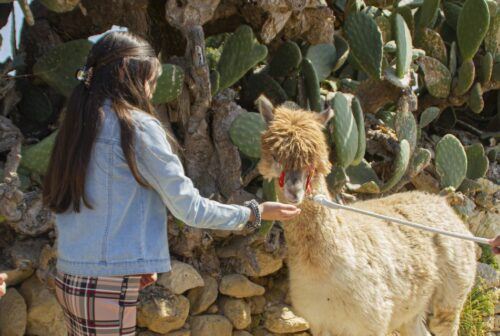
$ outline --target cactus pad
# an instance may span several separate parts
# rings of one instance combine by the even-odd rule
[[[347,183],[347,187],[352,191],[360,193],[369,193],[374,194],[380,192],[380,186],[381,182],[375,172],[371,166],[366,160],[362,160],[358,165],[354,166],[350,166],[345,170],[349,178],[349,182]]]
[[[459,16],[462,9],[462,8],[459,4],[452,2],[446,1],[443,5],[443,9],[445,16],[446,23],[451,27],[456,30],[457,29],[458,21]]]
[[[445,44],[440,34],[433,30],[428,28],[424,28],[419,31],[416,37],[415,41],[415,45],[419,48],[423,49],[426,53],[426,55],[437,59],[443,64],[447,64],[447,52]]]
[[[384,43],[388,43],[386,42],[393,40],[393,35],[392,37],[393,32],[390,19],[384,15],[380,15],[376,17],[375,16],[375,21],[380,30],[382,34],[382,39]]]
[[[60,13],[67,12],[73,10],[80,2],[80,0],[41,0],[40,2],[46,7],[52,11]]]
[[[493,68],[493,57],[491,53],[490,52],[486,52],[486,54],[481,57],[480,70],[478,74],[479,80],[480,80],[482,84],[484,84],[488,83],[491,79]]]
[[[334,44],[336,49],[337,59],[333,69],[333,71],[336,71],[342,67],[347,59],[349,55],[350,49],[348,44],[346,40],[340,36],[335,36]]]
[[[286,41],[280,46],[274,55],[269,65],[269,75],[278,78],[287,76],[292,70],[298,68],[302,59],[302,55],[300,49],[296,43],[292,41]]]
[[[439,8],[440,0],[424,0],[422,5],[416,14],[416,26],[420,28],[427,27],[431,27],[435,21],[437,14]]]
[[[270,99],[273,104],[278,105],[282,103],[288,99],[287,94],[279,84],[279,83],[266,73],[261,72],[261,73],[252,74],[244,83],[242,93],[242,100],[248,104],[252,104],[260,95],[264,93],[268,99]]]
[[[366,147],[366,140],[365,129],[364,118],[362,108],[358,98],[354,97],[351,103],[351,107],[357,127],[358,131],[358,146],[356,154],[354,159],[352,163],[354,165],[358,165],[363,159],[365,155]]]
[[[456,75],[455,74],[457,69],[457,61],[458,63],[457,56],[457,46],[455,41],[453,41],[450,46],[449,65],[449,67],[450,73],[452,77]]]
[[[334,111],[334,116],[330,126],[333,127],[332,132],[334,141],[337,160],[339,166],[346,168],[355,160],[358,149],[358,129],[347,99],[342,93],[336,93],[332,100],[332,104]]]
[[[267,47],[258,43],[255,38],[252,29],[246,25],[242,25],[228,38],[224,44],[220,60],[217,66],[217,69],[220,75],[220,90],[225,89],[237,82],[240,79],[253,67],[267,56]]]
[[[42,80],[65,96],[69,96],[75,86],[79,83],[75,76],[76,69],[84,65],[88,54],[93,44],[84,38],[79,40],[75,40],[58,45],[49,50],[48,52],[38,59],[33,68],[33,73]]]
[[[431,160],[431,153],[429,150],[422,148],[416,148],[412,156],[409,169],[409,176],[412,178],[416,176],[422,172],[429,164]]]
[[[162,70],[163,70],[162,74],[158,79],[158,80],[155,92],[151,101],[155,104],[159,104],[166,103],[175,99],[179,96],[182,90],[182,86],[184,78],[184,73],[182,69],[178,66],[170,64],[162,64]]]
[[[399,14],[395,14],[394,21],[394,32],[396,43],[396,73],[399,78],[403,78],[408,72],[412,61],[412,41],[411,34],[409,30],[403,17]]]
[[[23,148],[22,153],[22,157],[20,165],[21,167],[26,169],[31,172],[41,175],[44,175],[48,167],[57,132],[57,130],[45,138],[38,143]]]
[[[43,123],[49,119],[53,113],[52,104],[49,98],[46,94],[40,87],[30,84],[22,88],[22,99],[19,104],[18,107],[22,115],[30,120]]]
[[[419,127],[422,128],[426,127],[428,125],[438,117],[440,113],[440,109],[437,107],[429,107],[423,111],[420,117],[420,120]]]
[[[415,118],[412,113],[408,110],[402,110],[396,112],[395,121],[395,128],[397,136],[400,141],[407,140],[410,146],[411,153],[413,152],[416,146],[417,138],[417,126]]]
[[[314,68],[318,78],[320,82],[327,78],[330,74],[335,65],[337,57],[335,47],[331,44],[317,44],[309,47],[306,54],[306,58],[310,60]]]
[[[487,171],[489,166],[489,162],[488,158],[485,154],[485,150],[481,143],[476,143],[472,145],[465,147],[465,151],[467,156],[467,171],[466,176],[470,179],[476,179],[484,177]]]
[[[350,54],[353,56],[357,63],[363,70],[367,74],[374,78],[381,78],[382,72],[383,45],[382,34],[373,18],[362,12],[357,13],[353,13],[348,16],[345,22],[344,28],[351,50]]]
[[[497,55],[499,51],[500,31],[500,10],[497,9],[496,13],[490,17],[490,25],[487,33],[484,39],[485,50],[493,55]],[[491,12],[490,10],[490,14],[494,14]]]
[[[476,83],[473,87],[470,93],[468,104],[469,107],[473,112],[478,114],[481,113],[484,108],[483,91],[480,83]]]
[[[475,68],[473,60],[467,60],[462,63],[459,69],[458,74],[458,80],[456,85],[453,90],[454,95],[460,96],[466,93],[471,87],[474,81],[475,75]]]
[[[447,134],[440,140],[436,146],[435,162],[436,170],[440,177],[440,183],[442,188],[452,187],[456,189],[458,188],[466,176],[467,168],[467,156],[464,148],[458,139],[453,134]]]
[[[266,125],[261,115],[253,112],[246,112],[248,113],[243,113],[236,118],[231,125],[229,132],[231,140],[235,146],[237,146],[241,153],[250,158],[255,159],[259,159],[261,154],[261,134],[266,130]]]
[[[381,187],[381,192],[387,192],[397,184],[405,174],[408,168],[411,154],[410,145],[406,139],[403,139],[400,143],[399,150],[394,162],[393,169],[393,174],[389,180]]]
[[[311,110],[318,112],[322,111],[322,106],[320,98],[320,90],[319,81],[316,72],[312,63],[308,58],[303,58],[301,66],[301,71],[303,75],[306,91],[307,96],[309,104]]]
[[[424,56],[417,59],[417,62],[422,69],[424,73],[424,79],[426,86],[428,90],[431,95],[437,98],[447,98],[450,92],[451,79],[451,75],[447,67],[440,62],[436,59],[428,56]]]
[[[459,49],[464,60],[471,60],[478,50],[488,30],[490,18],[488,6],[486,0],[466,0],[458,18],[457,31],[457,37]]]

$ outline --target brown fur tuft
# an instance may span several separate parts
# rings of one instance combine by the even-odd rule
[[[294,110],[280,106],[274,109],[274,119],[269,125],[268,129],[262,134],[262,157],[265,158],[272,155],[282,166],[288,169],[305,169],[309,167],[314,167],[317,173],[326,175],[330,172],[331,164],[326,158],[328,158],[328,149],[324,131],[324,127],[319,121],[316,113],[303,110]],[[264,176],[270,178],[271,176]]]

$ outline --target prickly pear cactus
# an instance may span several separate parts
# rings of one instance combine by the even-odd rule
[[[304,58],[301,65],[301,72],[304,77],[304,81],[306,89],[307,98],[311,110],[318,112],[322,111],[322,106],[320,96],[320,91],[319,80],[314,67],[312,63],[308,58]]]
[[[421,173],[426,167],[430,164],[432,155],[430,151],[426,149],[422,148],[417,148],[414,152],[411,159],[408,174],[410,177],[414,177]]]
[[[365,130],[364,117],[361,105],[357,97],[352,98],[351,106],[352,112],[354,116],[356,123],[358,131],[358,146],[356,154],[354,159],[351,165],[358,165],[363,159],[365,155],[366,147],[366,139]]]
[[[454,136],[450,134],[447,134],[437,143],[435,160],[436,170],[440,177],[440,183],[442,188],[452,187],[456,189],[458,188],[466,176],[467,170],[467,156],[464,148],[458,139]]]
[[[351,110],[349,102],[343,93],[337,93],[334,97],[331,103],[334,110],[334,116],[332,121],[330,124],[332,129],[331,130],[333,137],[338,165],[346,169],[354,160],[358,151],[358,128]]]
[[[381,188],[381,192],[386,192],[393,188],[396,184],[400,181],[407,171],[409,164],[411,156],[411,151],[409,142],[404,138],[400,143],[398,154],[395,158],[393,168],[393,174],[390,178]]]
[[[484,177],[487,171],[489,166],[489,162],[488,158],[485,154],[484,148],[481,143],[476,143],[472,145],[465,147],[465,151],[467,156],[467,171],[466,176],[470,179],[476,179]]]
[[[302,55],[299,46],[295,42],[291,41],[286,41],[280,46],[274,55],[269,65],[269,75],[276,78],[284,77],[288,75],[291,71],[298,68],[302,59]]]
[[[308,48],[306,55],[306,58],[310,60],[320,82],[327,78],[330,74],[335,65],[337,57],[336,50],[334,46],[330,44],[317,44],[319,45],[314,45]]]
[[[261,115],[257,113],[249,112],[240,115],[232,122],[229,132],[231,140],[235,146],[237,146],[241,153],[250,158],[255,159],[259,159],[261,155],[261,134],[266,130],[266,125]]]
[[[451,79],[451,75],[447,67],[440,62],[436,59],[428,56],[423,56],[416,60],[417,62],[422,69],[424,73],[424,78],[426,87],[431,95],[437,98],[447,98],[450,92]]]
[[[471,60],[477,52],[488,30],[490,19],[490,14],[486,0],[466,0],[458,18],[457,31],[457,37],[459,49],[464,60]]]
[[[251,104],[263,93],[273,104],[278,105],[286,101],[288,97],[286,93],[279,83],[266,73],[263,72],[259,73],[250,75],[243,85],[244,91],[243,89],[242,100],[247,103]]]
[[[440,0],[424,0],[422,5],[417,12],[416,17],[415,24],[418,28],[431,27],[434,25],[439,7]]]
[[[350,49],[349,45],[345,39],[340,36],[335,36],[334,45],[335,45],[337,58],[336,62],[332,70],[335,71],[339,70],[345,63],[347,60],[349,55]]]
[[[57,134],[57,130],[51,134],[38,143],[27,147],[22,149],[22,153],[21,166],[29,171],[40,175],[44,175],[48,167],[49,161]]]
[[[468,105],[473,112],[476,113],[481,113],[484,108],[483,91],[480,83],[476,83],[471,90],[468,102]]]
[[[263,194],[263,200],[267,201],[271,201],[273,202],[277,201],[275,186],[275,185],[274,181],[269,181],[265,179],[264,178],[262,186]],[[269,221],[265,220],[267,221],[262,221],[262,225],[259,229],[259,234],[264,236],[268,234],[271,229],[273,225],[274,221]]]
[[[159,104],[166,103],[175,99],[179,96],[181,92],[184,79],[184,73],[182,69],[178,66],[170,64],[162,64],[162,75],[158,79],[156,89],[152,99],[153,104]]]
[[[412,59],[412,41],[411,34],[403,17],[399,14],[395,14],[393,26],[394,26],[394,32],[396,43],[396,73],[399,78],[403,78],[405,74],[407,74],[409,70]]]
[[[473,60],[465,60],[459,68],[457,84],[454,88],[453,93],[458,96],[465,94],[472,86],[475,76],[475,66]]]
[[[478,76],[481,83],[481,84],[485,84],[491,80],[493,68],[494,60],[492,54],[488,51],[486,54],[481,57],[480,68],[480,70]]]
[[[246,73],[267,56],[267,47],[258,43],[255,38],[252,29],[248,26],[242,25],[226,40],[217,68],[220,75],[220,79],[219,90],[222,90],[232,85],[242,78]]]
[[[67,12],[73,10],[80,2],[80,0],[40,0],[41,3],[46,7],[52,11],[60,13]]]
[[[38,59],[33,68],[33,73],[49,85],[54,88],[62,94],[68,97],[71,93],[74,87],[79,83],[75,76],[75,70],[85,64],[87,56],[92,46],[91,42],[85,39],[75,40],[58,45],[49,50],[48,52]]]
[[[417,126],[415,118],[412,113],[406,110],[396,112],[395,120],[395,129],[399,140],[402,141],[403,139],[407,140],[410,146],[411,153],[415,149],[417,140]]]
[[[348,16],[344,25],[344,30],[350,46],[350,53],[357,63],[363,70],[367,74],[374,78],[381,78],[382,72],[383,46],[382,34],[379,28],[373,18],[364,12],[360,12],[356,13],[353,13]]]
[[[423,111],[420,117],[419,127],[422,128],[426,127],[438,117],[440,113],[440,109],[437,107],[429,107]]]

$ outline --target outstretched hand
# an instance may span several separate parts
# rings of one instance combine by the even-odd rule
[[[500,254],[500,235],[497,235],[495,238],[490,240],[490,246],[491,246],[494,253],[495,254]]]
[[[3,273],[0,273],[0,297],[2,297],[6,292],[6,286],[7,274]]]
[[[300,214],[301,211],[302,210],[293,205],[276,202],[266,202],[259,204],[262,220],[279,220],[277,221],[289,220]]]

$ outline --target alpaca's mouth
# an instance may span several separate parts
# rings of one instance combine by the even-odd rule
[[[288,203],[293,205],[297,205],[301,203],[303,200],[304,196],[304,192],[302,191],[300,191],[297,193],[290,192],[286,187],[284,190],[284,195],[287,202]]]

